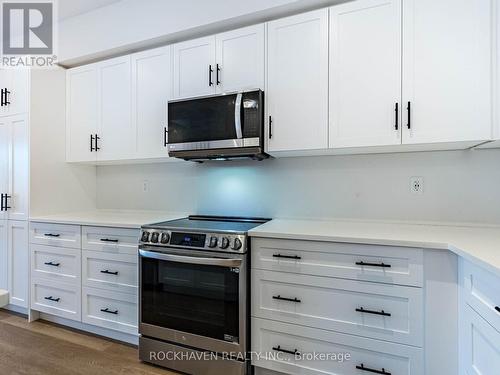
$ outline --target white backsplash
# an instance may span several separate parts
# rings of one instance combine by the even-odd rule
[[[213,162],[202,164],[178,162],[121,166],[97,166],[97,208],[144,209],[156,209],[209,214],[301,218],[341,218],[428,221],[475,222],[500,224],[500,150],[466,151],[411,153],[270,159],[260,162],[253,161]],[[410,194],[410,180],[411,176],[421,176],[424,180],[424,193],[420,195]],[[144,192],[144,181],[147,181],[148,191]]]

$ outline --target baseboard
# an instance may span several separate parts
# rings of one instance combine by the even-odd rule
[[[28,314],[28,309],[21,307],[9,304],[9,305],[2,307],[3,309],[19,314],[27,316]]]

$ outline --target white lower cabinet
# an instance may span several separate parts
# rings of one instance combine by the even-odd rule
[[[56,282],[46,279],[31,279],[31,309],[72,320],[81,320],[81,294],[80,287],[73,284],[69,284],[60,282]]]
[[[402,375],[422,375],[424,371],[422,349],[414,347],[333,332],[263,319],[255,318],[252,322],[252,343],[254,351],[267,354],[258,358],[253,358],[253,365],[287,374],[302,375],[357,375],[365,373],[372,373]],[[314,358],[314,353],[323,357]]]
[[[29,272],[29,253],[28,230],[28,222],[24,221],[17,221],[9,220],[7,226],[8,236],[8,264],[9,274],[8,278],[9,304],[23,308],[28,308],[29,282],[28,276]]]
[[[35,278],[42,278],[51,279],[57,282],[61,282],[70,283],[76,285],[80,285],[80,276],[81,272],[80,267],[81,257],[80,250],[41,245],[31,244],[31,275]]]

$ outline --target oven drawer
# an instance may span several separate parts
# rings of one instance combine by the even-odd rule
[[[81,321],[81,307],[80,286],[65,283],[55,282],[48,280],[36,279],[32,279],[31,286],[31,309],[72,320]]]
[[[51,246],[32,244],[30,249],[31,255],[31,278],[41,278],[80,285],[80,280],[81,268],[80,263],[81,261],[80,250],[76,249],[55,247]]]
[[[423,341],[423,320],[422,289],[418,288],[340,279],[258,270],[252,270],[252,316],[362,336],[422,347]]]
[[[369,281],[384,283],[417,286],[422,286],[423,274],[423,254],[422,249],[399,247],[355,244],[259,238],[252,238],[252,268],[295,273]]]
[[[126,293],[137,294],[138,284],[138,274],[137,255],[119,254],[113,254],[102,252],[82,250],[82,278],[84,286],[99,288]]]
[[[469,262],[461,260],[461,275],[462,291],[465,301],[485,319],[500,332],[500,278],[479,267]]]
[[[137,296],[128,294],[92,288],[82,287],[82,322],[134,335],[138,335],[138,303]]]
[[[69,225],[45,223],[31,222],[30,225],[30,242],[33,244],[49,245],[49,246],[73,248],[79,249],[81,246],[81,230],[79,225]]]
[[[133,229],[102,227],[96,227],[84,226],[82,229],[82,249],[96,251],[100,251],[117,254],[126,254],[137,255],[138,249],[139,230]]]
[[[424,373],[423,350],[419,348],[349,335],[310,328],[262,319],[252,318],[252,351],[260,353],[271,353],[259,358],[254,357],[252,363],[256,366],[293,375],[323,375],[328,374],[357,375],[375,373],[368,370],[374,370],[394,375],[420,375]],[[309,358],[315,353],[331,356],[329,358],[317,359]],[[299,358],[292,353],[296,351],[304,357]],[[350,353],[350,358],[345,360],[345,353]],[[364,371],[356,367],[364,367]],[[344,361],[340,360],[343,353]]]

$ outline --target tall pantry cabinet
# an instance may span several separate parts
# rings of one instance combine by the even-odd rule
[[[9,303],[8,308],[19,311],[28,308],[28,266],[29,258],[28,235],[29,201],[29,126],[28,122],[29,102],[29,89],[30,71],[25,69],[1,69],[0,74],[0,87],[3,93],[0,108],[0,268],[0,289],[7,291],[9,295]]]

